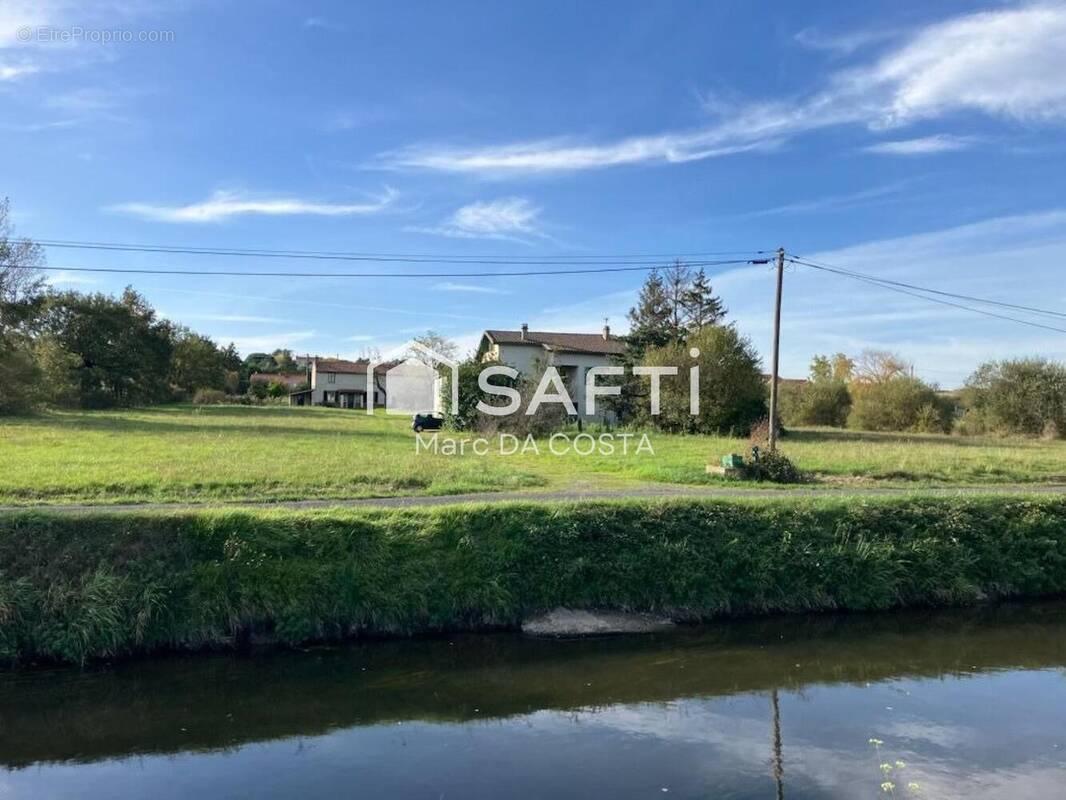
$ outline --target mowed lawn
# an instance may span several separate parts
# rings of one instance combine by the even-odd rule
[[[552,455],[543,441],[539,452],[502,456],[492,447],[488,456],[417,453],[408,418],[317,408],[178,405],[128,411],[52,412],[33,417],[0,419],[0,504],[144,502],[186,500],[278,500],[432,494],[582,487],[622,487],[645,483],[708,484],[722,481],[706,474],[705,465],[730,452],[747,453],[747,441],[729,438],[648,434],[655,453],[636,453],[633,440],[628,454]],[[976,439],[930,435],[885,434],[816,429],[791,431],[781,448],[822,485],[910,485],[1066,482],[1066,442],[1017,439]]]

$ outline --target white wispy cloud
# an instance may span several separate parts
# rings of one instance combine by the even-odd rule
[[[679,163],[773,147],[786,139],[805,132],[845,124],[862,124],[879,131],[966,110],[1014,121],[1058,123],[1066,119],[1066,25],[1066,5],[1049,2],[954,17],[918,30],[877,60],[833,73],[822,89],[804,98],[755,103],[712,125],[689,131],[672,131],[591,144],[566,138],[467,148],[432,145],[411,147],[379,155],[376,165],[388,168],[488,174],[504,174],[573,171],[643,163]]]
[[[890,155],[923,155],[967,149],[974,144],[974,139],[970,137],[963,137],[943,134],[910,139],[886,141],[876,143],[863,148],[866,152]]]
[[[61,32],[69,33],[76,28],[84,30],[103,29],[114,30],[124,28],[151,9],[151,5],[137,0],[102,0],[93,4],[74,0],[3,0],[0,4],[0,81],[11,81],[34,74],[77,70],[88,64],[115,57],[120,48],[114,44],[95,41],[90,44],[75,38],[59,38],[55,35]]]
[[[346,337],[345,341],[360,342],[366,342],[375,340],[377,337],[370,335],[363,335],[353,335]]]
[[[754,218],[768,216],[802,214],[832,209],[836,210],[870,203],[896,196],[912,181],[900,181],[893,183],[844,194],[831,195],[809,200],[790,203],[759,210],[728,215],[729,218]]]
[[[446,281],[435,284],[432,288],[437,291],[454,292],[461,292],[502,295],[511,293],[509,291],[496,287],[477,284],[466,284]]]
[[[541,210],[527,199],[519,197],[510,197],[489,201],[471,203],[460,208],[438,226],[411,229],[415,231],[459,238],[494,239],[501,240],[520,240],[524,237],[538,237],[543,235],[539,229],[539,218]]]
[[[49,275],[44,281],[50,286],[67,285],[90,285],[98,283],[98,280],[83,274],[60,270]]]
[[[12,81],[40,71],[40,69],[38,65],[22,62],[24,63],[0,63],[0,81]]]
[[[829,33],[815,27],[809,27],[801,30],[794,36],[794,40],[802,46],[815,50],[825,51],[839,55],[848,55],[864,47],[891,39],[900,35],[899,31],[892,29],[875,29],[834,33]]]
[[[153,221],[176,223],[200,223],[224,221],[233,217],[252,215],[278,216],[299,215],[334,216],[370,215],[384,211],[390,207],[398,196],[398,191],[386,186],[381,194],[363,203],[330,203],[313,201],[292,197],[254,197],[244,193],[228,191],[217,191],[208,200],[179,206],[172,206],[133,202],[107,206],[104,210],[125,214]]]

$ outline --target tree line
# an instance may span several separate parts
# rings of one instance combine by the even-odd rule
[[[245,390],[254,365],[242,360],[234,344],[222,347],[209,338],[159,316],[145,298],[129,287],[119,296],[56,290],[47,285],[40,267],[45,263],[42,249],[32,241],[13,235],[7,199],[0,203],[0,413],[23,413],[41,405],[92,408],[138,405],[192,398],[201,389],[235,394]]]
[[[841,353],[813,357],[807,382],[786,382],[781,386],[782,418],[786,425],[834,426],[877,431],[903,431],[937,433],[1024,435],[1060,438],[1066,433],[1066,365],[1043,358],[1025,358],[984,362],[969,376],[960,390],[947,392],[914,376],[911,365],[898,354],[881,350],[868,350],[853,358]]]

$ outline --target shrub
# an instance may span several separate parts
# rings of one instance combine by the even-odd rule
[[[650,403],[641,404],[637,411],[637,421],[669,432],[749,434],[753,424],[767,413],[767,394],[758,356],[751,343],[732,326],[708,326],[689,336],[686,342],[648,349],[644,361],[645,366],[676,367],[679,375],[662,377],[660,384],[660,414],[655,416],[650,414]],[[699,415],[690,414],[689,367],[699,365]],[[695,359],[691,354],[693,348],[699,351]]]
[[[446,423],[450,428],[461,431],[476,430],[481,424],[481,415],[477,407],[478,401],[496,401],[479,387],[479,377],[483,369],[490,365],[475,357],[471,357],[459,363],[455,370],[444,370],[441,383],[441,396],[444,402]],[[487,379],[491,386],[515,388],[517,382],[504,375],[494,375]],[[452,408],[452,379],[457,375],[458,388],[458,408]]]
[[[876,431],[907,431],[948,432],[951,425],[951,410],[946,403],[937,396],[935,389],[917,378],[902,376],[895,376],[879,382],[854,384],[853,389],[853,404],[848,419],[848,427]]]
[[[852,404],[852,397],[845,382],[836,380],[814,381],[808,384],[803,394],[800,417],[801,424],[843,427],[846,423]]]
[[[757,463],[752,465],[753,477],[758,480],[787,484],[804,482],[807,478],[792,461],[779,450],[761,452]]]
[[[526,413],[548,366],[539,362],[532,373],[521,378],[518,384],[520,403],[517,411],[503,416],[479,414],[478,429],[483,432],[507,432],[523,438],[529,435],[536,437],[544,437],[558,431],[567,424],[568,416],[566,408],[560,403],[540,403],[532,415]],[[575,394],[573,387],[568,386],[571,397]]]
[[[197,405],[212,405],[225,403],[227,399],[226,393],[218,389],[202,388],[197,390],[193,398],[193,403]]]
[[[749,440],[752,445],[761,447],[769,442],[769,433],[770,429],[769,416],[760,419],[752,425],[749,435]],[[777,425],[777,437],[782,437],[787,436],[787,431],[781,423],[779,418]]]
[[[968,407],[967,418],[970,427],[981,431],[1008,434],[1044,435],[1047,430],[1066,431],[1066,366],[1043,359],[1034,358],[995,362],[984,363],[968,378],[964,392],[965,401]]]

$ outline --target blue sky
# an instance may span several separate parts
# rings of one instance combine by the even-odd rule
[[[10,196],[19,232],[39,238],[224,247],[537,256],[756,250],[777,247],[892,279],[1053,309],[1066,309],[1066,198],[1066,4],[1060,3],[654,3],[500,3],[96,2],[0,0],[0,193]],[[619,332],[641,281],[639,274],[493,279],[196,278],[57,274],[57,286],[116,292],[130,281],[167,315],[246,351],[287,346],[299,352],[354,355],[367,346],[385,351],[430,326],[470,347],[485,327],[597,330],[606,316]],[[889,347],[913,361],[919,376],[953,387],[982,359],[1027,354],[1066,358],[1066,334],[986,318],[797,267],[786,275],[782,373],[802,376],[812,353]],[[50,266],[351,270],[361,265],[51,249]],[[716,267],[711,276],[739,327],[768,357],[773,279],[765,267]],[[133,41],[100,42],[98,31],[126,31]]]

